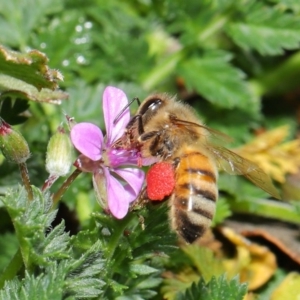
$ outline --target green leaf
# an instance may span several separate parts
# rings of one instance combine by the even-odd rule
[[[275,55],[282,54],[285,49],[290,50],[299,48],[300,36],[300,25],[298,17],[279,8],[273,8],[265,6],[264,3],[255,2],[249,4],[244,6],[242,11],[241,11],[239,19],[230,24],[227,28],[227,32],[235,42],[237,44],[241,47],[247,50],[253,49],[256,50],[263,55]]]
[[[131,264],[130,267],[130,271],[138,275],[146,275],[154,273],[158,271],[158,270],[149,266],[141,264]]]
[[[2,74],[10,77],[18,79],[26,83],[35,86],[39,90],[42,88],[46,88],[54,90],[58,87],[57,82],[62,79],[62,75],[58,71],[49,69],[47,65],[48,59],[46,55],[39,51],[33,50],[25,54],[20,53],[7,49],[0,45],[0,69]],[[0,81],[5,82],[9,85],[9,78],[5,78]],[[5,86],[2,82],[2,91],[8,90],[3,88]]]
[[[175,295],[188,289],[193,282],[197,282],[202,277],[206,281],[211,280],[213,276],[220,276],[225,270],[220,259],[218,259],[210,249],[202,247],[196,244],[192,244],[183,246],[173,254],[168,262],[168,271],[173,273],[173,276],[169,276],[163,281],[162,293],[166,299],[174,299]]]
[[[248,213],[248,214],[261,216],[274,219],[280,220],[298,225],[300,224],[300,217],[292,204],[286,203],[268,199],[257,198],[251,197],[247,195],[235,201],[230,202],[231,209],[235,212],[240,213]]]
[[[26,191],[22,188],[16,191],[8,193],[2,200],[12,219],[16,232],[25,266],[27,272],[21,283],[18,281],[7,282],[2,293],[3,295],[11,295],[1,299],[14,299],[12,295],[18,295],[17,299],[64,299],[63,295],[71,295],[78,298],[92,298],[97,297],[102,293],[102,289],[104,282],[99,276],[100,273],[104,274],[104,264],[101,251],[102,245],[99,241],[93,244],[78,258],[74,250],[70,246],[70,241],[69,234],[65,232],[64,221],[52,229],[51,225],[56,215],[56,211],[51,210],[52,202],[49,194],[45,195],[38,189],[33,186],[34,199],[31,201],[28,200]],[[10,294],[9,290],[12,284],[16,288]]]
[[[164,262],[168,259],[168,255],[176,249],[175,242],[175,234],[170,232],[169,222],[167,215],[168,207],[166,202],[159,205],[149,205],[148,209],[143,208],[129,213],[123,220],[118,220],[108,215],[97,213],[94,214],[99,238],[102,245],[103,255],[106,259],[105,276],[105,281],[109,283],[105,288],[104,296],[108,299],[152,299],[157,292],[157,288],[162,281],[161,276]]]
[[[58,81],[63,79],[62,75],[56,70],[49,69],[47,65],[48,59],[46,55],[41,52],[34,50],[24,54],[9,50],[0,45],[0,86],[1,98],[11,97],[43,102],[56,103],[60,103],[61,100],[68,98],[68,95],[64,92],[57,89],[58,85]]]
[[[25,0],[21,1],[17,0],[13,0],[9,1],[0,1],[0,9],[1,13],[0,18],[0,27],[3,31],[0,38],[0,42],[15,48],[18,47],[25,48],[28,44],[31,35],[34,29],[38,29],[44,19],[47,15],[52,14],[62,9],[63,5],[62,4],[63,2],[59,0],[35,0],[37,1]]]
[[[0,262],[0,271],[1,271],[7,266],[9,262],[12,258],[15,252],[17,251],[18,247],[18,243],[17,239],[15,235],[11,233],[0,234],[0,247],[1,251]]]
[[[183,293],[178,294],[175,298],[175,300],[193,300],[197,299],[214,300],[242,300],[247,291],[247,285],[239,283],[238,276],[228,281],[227,280],[225,275],[221,275],[219,278],[214,277],[207,283],[205,283],[202,277],[198,283],[193,283],[191,287],[189,288]]]
[[[215,226],[223,222],[224,220],[232,215],[232,213],[230,209],[230,206],[226,198],[224,197],[219,197],[218,201],[217,202],[216,211],[212,221],[212,226]]]
[[[235,68],[228,63],[231,58],[231,55],[222,51],[211,51],[209,52],[205,52],[203,55],[186,60],[180,67],[180,75],[184,78],[186,85],[189,90],[195,89],[200,94],[217,107],[229,109],[238,108],[245,110],[258,111],[259,103],[250,92],[245,81],[242,80],[244,76],[241,70]]]
[[[39,189],[33,188],[34,195],[34,199],[31,201],[28,200],[26,191],[23,187],[18,190],[7,193],[6,197],[1,199],[5,206],[13,222],[20,245],[25,265],[28,267],[32,264],[47,265],[52,258],[56,257],[58,258],[67,256],[66,248],[69,238],[68,234],[64,233],[64,227],[63,223],[56,227],[46,237],[45,233],[50,227],[55,217],[57,212],[51,210],[52,200],[49,194],[44,196]]]
[[[286,10],[288,10],[290,9],[295,12],[298,13],[300,12],[300,4],[298,0],[271,0],[271,2],[277,3],[279,8]]]
[[[207,281],[211,279],[214,275],[220,275],[224,270],[221,263],[219,259],[217,259],[211,250],[207,248],[201,247],[197,245],[188,245],[182,248],[182,249],[185,254],[189,257],[192,263],[191,266],[195,267],[199,273],[197,274],[201,274],[203,278]],[[206,262],[205,264],[202,262]]]

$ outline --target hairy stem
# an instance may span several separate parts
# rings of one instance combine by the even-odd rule
[[[110,259],[112,258],[114,254],[116,249],[120,242],[120,239],[124,236],[124,232],[126,228],[128,226],[135,216],[135,214],[133,213],[129,213],[124,219],[120,220],[118,220],[118,227],[115,227],[115,229],[113,233],[107,246],[109,255],[108,259]]]
[[[30,180],[26,163],[20,163],[19,166],[23,183],[28,195],[28,199],[31,200],[33,200],[33,193],[32,188],[30,184]]]
[[[42,188],[42,191],[45,191],[49,189],[59,177],[60,176],[52,175],[50,176],[49,176],[47,180],[45,182]]]
[[[54,194],[53,194],[52,198],[54,206],[59,200],[60,200],[63,195],[73,182],[82,172],[81,170],[77,169],[75,169],[73,173],[66,179],[58,191]]]

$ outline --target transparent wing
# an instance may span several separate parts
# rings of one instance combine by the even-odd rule
[[[194,126],[202,128],[207,131],[207,136],[216,140],[217,141],[222,141],[231,142],[232,140],[232,138],[225,134],[219,131],[208,127],[204,125],[199,123],[191,122],[179,119],[175,116],[174,116],[172,117],[171,118],[172,122],[178,126],[184,126],[188,127],[190,126]]]
[[[213,156],[215,159],[219,168],[225,171],[230,174],[242,175],[259,187],[264,190],[275,198],[280,199],[280,196],[277,190],[274,186],[269,176],[258,166],[253,162],[240,156],[224,147],[211,145],[207,144],[205,146]]]
[[[195,126],[203,128],[208,133],[203,136],[202,141],[203,146],[209,151],[215,160],[219,168],[225,171],[230,174],[242,175],[259,187],[264,190],[275,198],[280,199],[280,196],[277,190],[274,186],[269,176],[258,166],[253,162],[250,161],[231,151],[224,147],[218,145],[214,145],[211,141],[212,139],[218,143],[224,140],[228,142],[231,138],[224,134],[216,130],[209,128],[204,125],[183,120],[177,119],[176,117],[172,120],[175,124],[183,126]]]

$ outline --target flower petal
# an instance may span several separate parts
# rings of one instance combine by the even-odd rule
[[[94,161],[100,160],[101,156],[101,151],[103,143],[103,136],[102,132],[99,127],[91,123],[86,123],[82,122],[84,123],[79,123],[73,126],[71,130],[71,134],[70,134],[72,142],[76,149],[84,155]]]
[[[109,209],[113,216],[119,219],[121,219],[125,217],[127,213],[129,208],[129,204],[128,197],[130,195],[125,189],[123,185],[115,178],[111,175],[107,169],[105,169],[107,186],[108,201],[108,205]]]
[[[130,112],[128,107],[119,118],[114,125],[114,121],[123,108],[128,104],[128,100],[125,93],[121,90],[111,86],[105,88],[103,95],[103,110],[105,123],[106,127],[107,137],[107,144],[110,145],[123,134],[124,130],[130,119]]]
[[[137,166],[139,157],[139,153],[135,150],[131,150],[115,149],[110,149],[107,153],[110,162],[110,166],[114,168],[119,166],[126,165],[132,165]]]
[[[107,210],[107,187],[106,189],[107,184],[106,173],[102,171],[104,170],[99,168],[98,170],[94,172],[93,177],[93,184],[97,199],[100,204],[104,210]]]
[[[145,174],[141,169],[135,168],[124,168],[122,169],[118,169],[114,170],[114,172],[124,179],[129,185],[133,192],[131,195],[127,195],[131,198],[127,199],[131,202],[134,201],[140,192],[145,178]]]

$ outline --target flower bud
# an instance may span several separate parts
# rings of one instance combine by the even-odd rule
[[[72,163],[73,155],[73,147],[69,137],[65,132],[63,128],[59,127],[57,131],[51,138],[48,144],[47,151],[46,164],[46,168],[50,175],[59,176],[64,176],[69,173]]]
[[[30,156],[30,151],[27,142],[21,134],[13,129],[9,124],[4,121],[5,120],[0,119],[0,147],[3,154],[8,161],[13,162],[19,164],[24,163]]]

